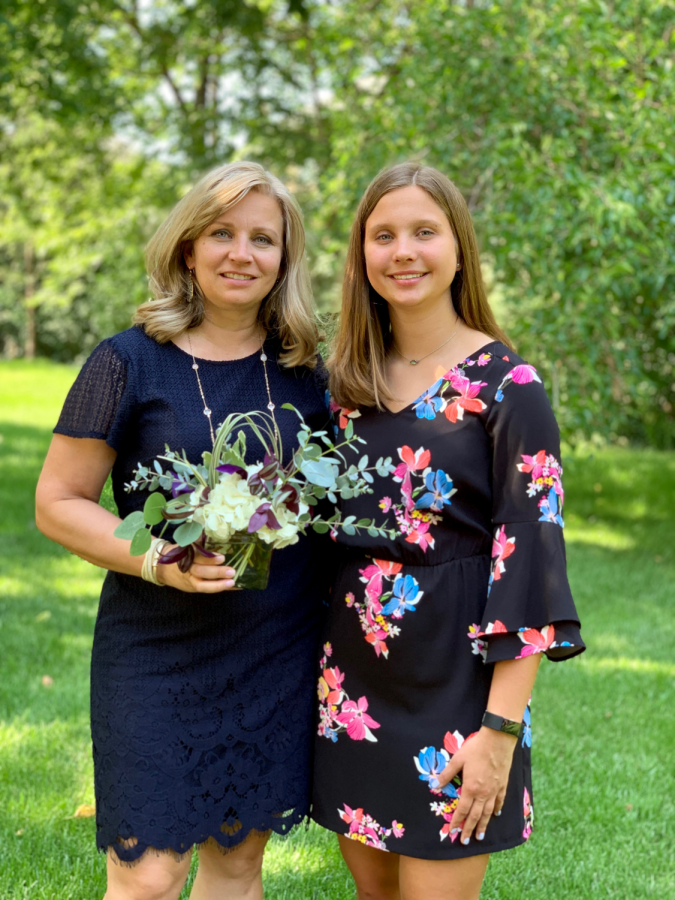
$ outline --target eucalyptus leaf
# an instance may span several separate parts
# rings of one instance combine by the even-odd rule
[[[353,423],[353,419],[352,421],[350,418],[344,431],[344,435],[346,440],[350,440],[353,436],[354,428]]]
[[[136,511],[129,514],[117,527],[113,533],[114,536],[125,540],[131,540],[139,529],[145,527],[145,521],[143,511]]]
[[[174,533],[174,539],[179,546],[185,547],[198,539],[202,535],[203,526],[196,522],[185,522],[176,529]]]
[[[143,512],[144,520],[148,525],[156,525],[163,521],[163,517],[162,512],[166,505],[166,499],[162,494],[152,493],[147,499],[145,503]]]
[[[137,556],[144,555],[150,548],[152,540],[152,536],[149,529],[144,528],[138,530],[135,534],[131,542],[130,553],[133,556]]]
[[[330,529],[329,525],[324,522],[318,521],[320,522],[315,522],[312,526],[313,530],[318,533],[322,534],[327,533]]]
[[[355,535],[356,532],[354,526],[349,524],[343,524],[343,530],[346,534],[351,536]]]

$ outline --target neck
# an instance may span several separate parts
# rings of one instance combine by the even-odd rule
[[[461,322],[448,298],[444,298],[443,302],[426,309],[411,307],[397,307],[389,306],[389,311],[394,343],[400,354],[408,359],[421,357],[434,351],[444,339],[448,339]]]
[[[259,306],[252,308],[239,309],[235,308],[226,310],[214,308],[207,304],[205,310],[204,318],[201,324],[192,330],[193,334],[207,341],[214,346],[226,351],[236,349],[254,342],[260,342],[263,330],[258,321]]]

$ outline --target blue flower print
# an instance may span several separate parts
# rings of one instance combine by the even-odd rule
[[[443,400],[440,396],[436,396],[443,381],[442,377],[434,383],[416,402],[413,407],[415,409],[417,417],[421,419],[424,418],[431,420],[435,419],[437,413],[443,405]]]
[[[531,713],[529,705],[525,710],[523,718],[522,746],[531,747],[532,740],[531,731]]]
[[[394,582],[393,593],[393,597],[382,609],[382,614],[387,616],[390,615],[394,618],[400,618],[404,615],[405,611],[415,611],[416,605],[424,593],[419,591],[419,583],[410,575],[403,576],[399,575]]]
[[[496,403],[497,402],[502,402],[504,397],[503,391],[501,390],[497,390],[495,396]]]
[[[422,749],[414,760],[417,769],[419,773],[419,779],[428,782],[430,787],[435,790],[439,790],[438,777],[448,763],[450,758],[448,754],[445,750],[436,751],[435,747],[427,747]],[[451,782],[439,789],[445,794],[453,799],[459,796],[456,788]]]
[[[541,515],[539,521],[548,522],[564,527],[564,523],[558,508],[558,496],[554,488],[551,488],[546,498],[542,498],[539,504]]]
[[[415,504],[415,508],[420,509],[430,509],[437,512],[442,510],[444,505],[451,505],[450,497],[457,491],[453,487],[453,483],[452,479],[448,477],[444,471],[440,470],[434,472],[428,472],[425,478],[425,486],[427,490]]]

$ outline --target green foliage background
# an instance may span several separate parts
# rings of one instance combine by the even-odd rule
[[[629,440],[675,447],[675,129],[674,120],[675,3],[665,0],[460,0],[248,0],[102,0],[84,5],[71,0],[5,0],[0,11],[0,341],[5,356],[41,354],[65,361],[81,360],[102,337],[127,326],[134,306],[146,296],[142,248],[163,215],[203,170],[234,158],[259,159],[288,182],[305,207],[315,291],[322,311],[336,309],[346,236],[359,194],[379,168],[409,157],[437,166],[457,182],[470,204],[481,239],[485,269],[501,319],[523,354],[543,372],[567,439]]]

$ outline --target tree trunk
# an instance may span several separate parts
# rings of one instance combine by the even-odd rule
[[[36,347],[36,310],[32,303],[35,283],[34,272],[34,259],[33,244],[27,240],[24,244],[24,302],[26,314],[26,325],[24,345],[24,358],[31,360],[35,359]]]

